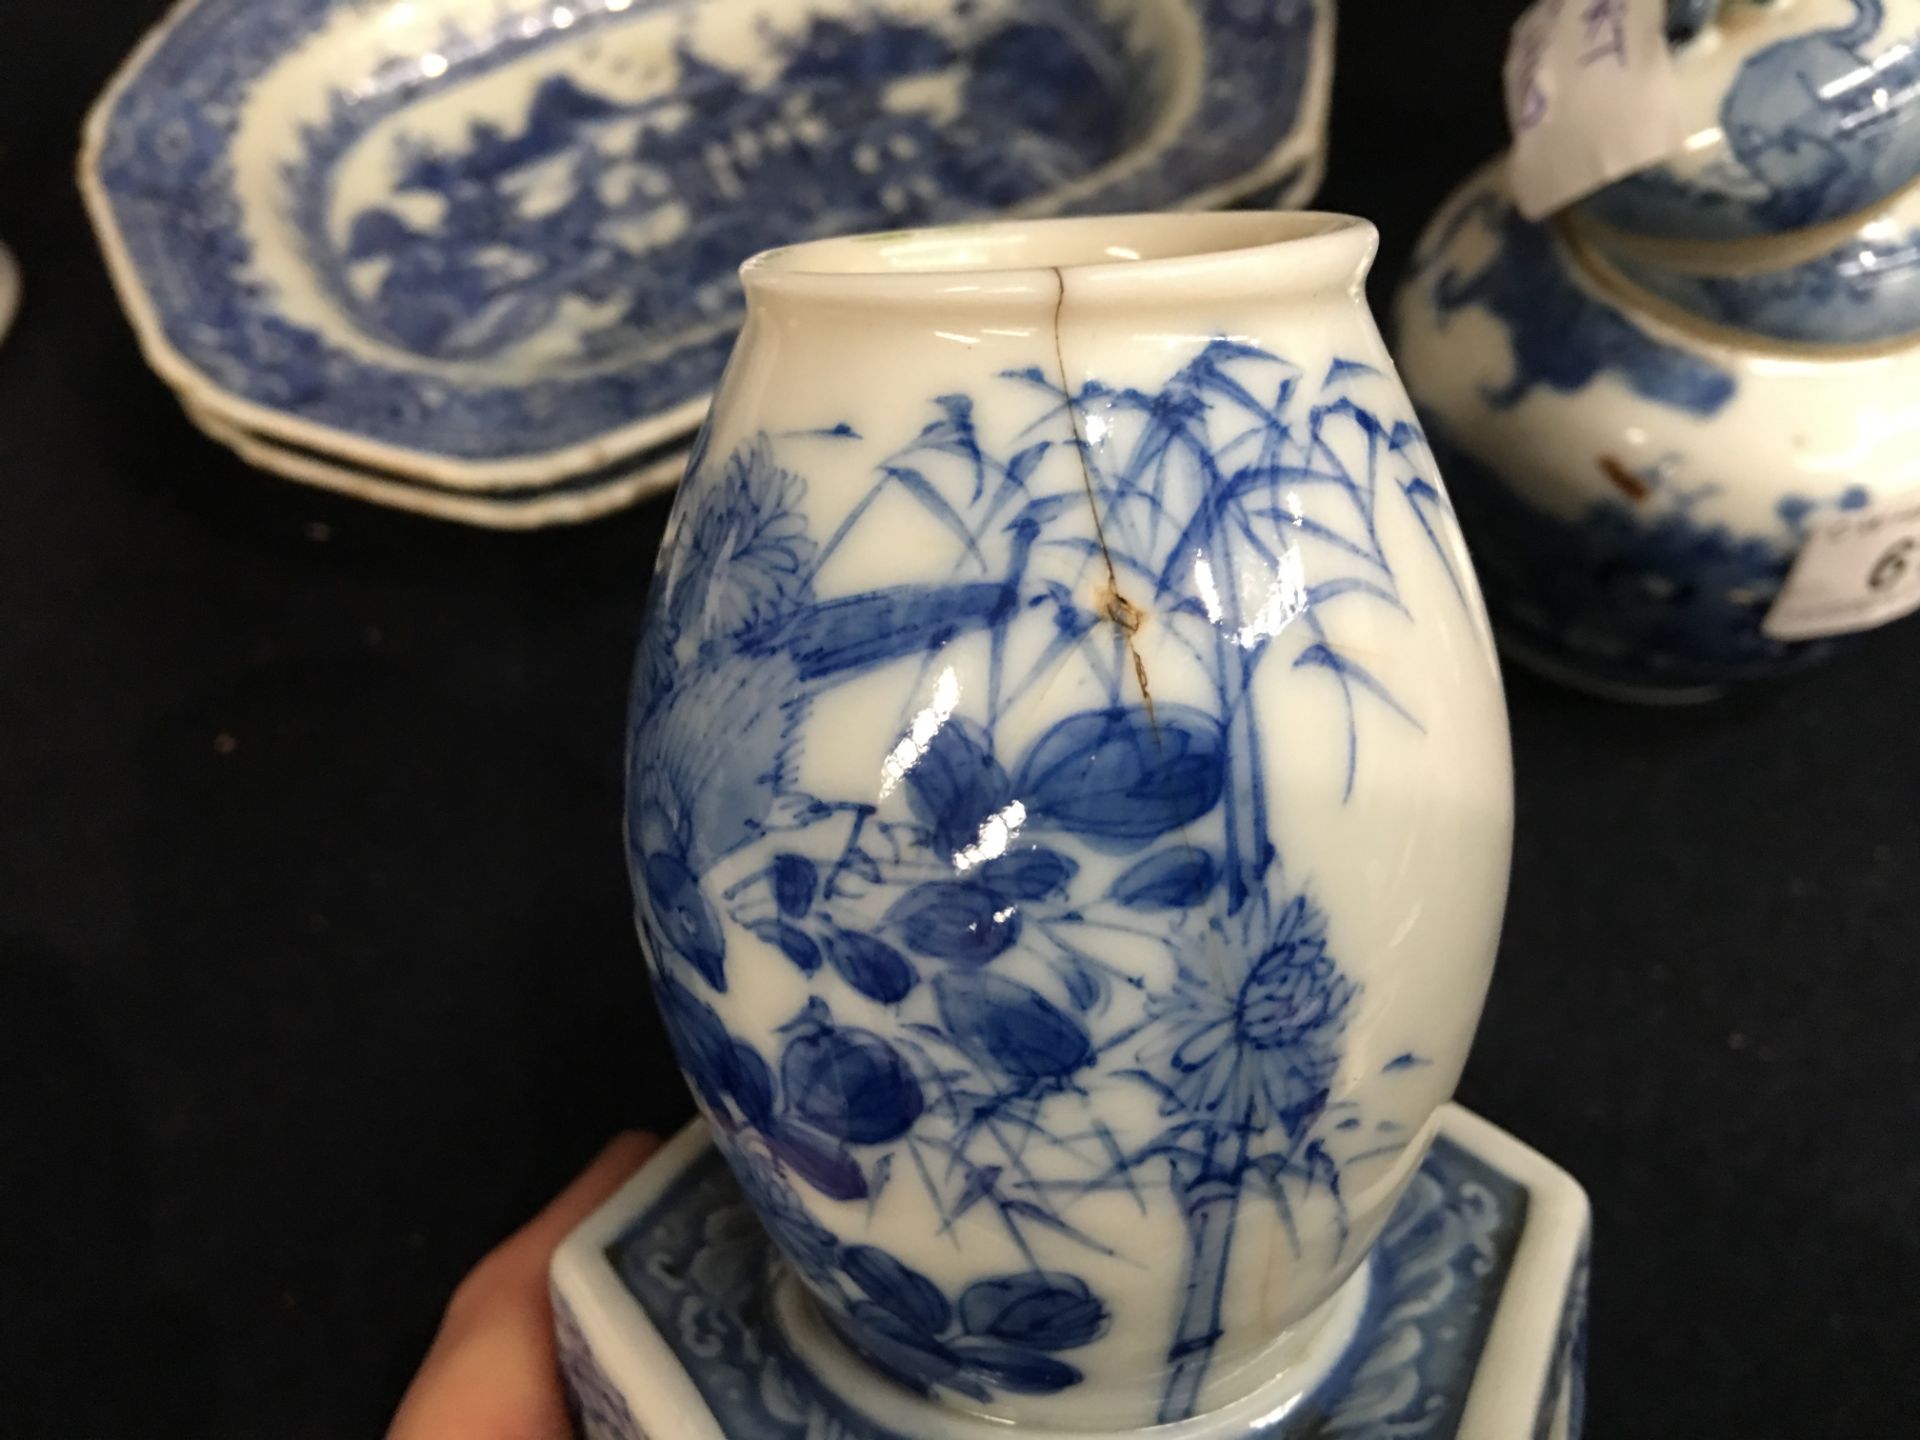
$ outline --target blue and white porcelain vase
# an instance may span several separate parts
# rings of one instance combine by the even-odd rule
[[[744,267],[749,313],[660,551],[635,687],[629,779],[629,854],[654,992],[714,1135],[839,1346],[946,1407],[1039,1430],[1125,1430],[1210,1414],[1277,1380],[1296,1399],[1333,1368],[1366,1300],[1368,1250],[1415,1169],[1463,1063],[1495,952],[1508,870],[1512,797],[1504,701],[1490,634],[1444,488],[1361,294],[1373,228],[1345,217],[1240,213],[1022,222],[817,242],[764,255]]]

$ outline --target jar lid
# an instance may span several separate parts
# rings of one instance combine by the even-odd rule
[[[1799,231],[1874,207],[1920,175],[1920,0],[1665,0],[1684,142],[1667,160],[1610,184],[1577,203],[1579,213],[1628,234],[1671,239],[1726,240]]]

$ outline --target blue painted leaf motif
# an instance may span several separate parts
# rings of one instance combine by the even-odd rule
[[[1060,974],[1070,1000],[1082,1012],[1089,1012],[1106,997],[1108,990],[1107,982],[1093,967],[1085,956],[1070,951],[1065,954]]]
[[[1413,717],[1394,697],[1384,684],[1364,666],[1324,644],[1318,643],[1305,647],[1295,658],[1292,665],[1297,669],[1315,667],[1329,670],[1346,682],[1356,683],[1379,699],[1409,723],[1417,724]]]
[[[1054,725],[1023,758],[1016,775],[1015,792],[1025,804],[1030,821],[1056,825],[1107,849],[1130,850],[1209,813],[1219,802],[1224,786],[1224,747],[1215,717],[1190,706],[1160,704],[1151,711],[1141,705],[1078,713]]]
[[[1027,986],[984,971],[947,973],[932,982],[939,1012],[950,1033],[963,1044],[982,1053],[1010,1077],[1021,1082],[1062,1079],[1085,1065],[1092,1056],[1092,1040],[1079,1022]]]
[[[790,917],[804,916],[811,907],[818,890],[818,872],[812,862],[802,856],[790,853],[776,855],[772,863],[772,881],[776,904],[782,913]]]
[[[939,1384],[961,1389],[982,1400],[990,1398],[975,1386],[959,1381],[959,1360],[950,1349],[916,1327],[903,1322],[888,1309],[870,1300],[856,1300],[847,1308],[847,1323],[839,1327],[852,1344],[884,1371],[907,1385],[927,1393]]]
[[[1064,894],[1079,867],[1077,862],[1055,850],[1037,846],[1007,854],[980,867],[978,883],[1007,900],[1040,900]]]
[[[943,856],[964,850],[978,841],[982,825],[991,817],[1002,812],[1012,799],[1011,784],[981,731],[969,721],[955,716],[933,736],[905,777],[906,794],[913,814],[930,828],[934,850]]]
[[[874,1302],[888,1310],[904,1324],[928,1336],[936,1336],[947,1330],[953,1314],[948,1300],[934,1283],[880,1248],[867,1245],[848,1246],[842,1257],[842,1269]]]
[[[957,1343],[952,1350],[963,1366],[995,1388],[1022,1394],[1051,1394],[1080,1382],[1083,1377],[1077,1368],[1050,1356],[1019,1348],[980,1341]]]
[[[968,1178],[967,1183],[953,1203],[950,1220],[956,1220],[965,1215],[980,1200],[993,1190],[1003,1172],[1002,1166],[986,1165],[974,1169]]]
[[[842,1147],[825,1141],[799,1127],[776,1121],[762,1127],[763,1138],[770,1152],[779,1163],[828,1198],[845,1201],[867,1198],[868,1188],[863,1172],[850,1154]]]
[[[1026,482],[1052,445],[1052,441],[1039,441],[1016,453],[1008,462],[1006,468],[1006,479],[1009,484],[1024,488]]]
[[[1133,865],[1115,881],[1110,891],[1111,898],[1126,907],[1139,910],[1183,909],[1197,906],[1215,886],[1219,867],[1209,851],[1189,846],[1176,846],[1148,855]]]
[[[918,982],[918,975],[909,961],[890,945],[864,933],[833,929],[823,936],[826,958],[840,975],[860,993],[881,1004],[895,1004],[905,997]]]
[[[902,896],[887,910],[883,923],[900,932],[909,950],[966,966],[982,966],[1015,945],[1022,930],[1018,910],[985,886],[964,881],[936,881],[920,884]]]
[[[1085,1345],[1104,1333],[1109,1317],[1105,1306],[1078,1277],[1061,1272],[1035,1271],[982,1280],[968,1286],[958,1302],[961,1328],[970,1335],[1043,1351],[1056,1351]]]
[[[767,1124],[773,1115],[773,1077],[770,1069],[759,1053],[742,1040],[733,1042],[730,1066],[729,1089],[747,1123],[758,1128]]]
[[[750,1045],[733,1037],[713,1009],[695,997],[689,989],[664,974],[657,979],[655,988],[658,1002],[677,1055],[696,1092],[725,1126],[734,1124],[734,1106],[746,1122],[757,1127],[765,1124],[773,1112],[773,1076],[765,1061]]]
[[[781,1087],[792,1109],[822,1133],[850,1144],[876,1144],[897,1139],[908,1131],[924,1109],[924,1096],[904,1057],[888,1042],[870,1031],[828,1023],[808,1026],[787,1043],[780,1065]]]
[[[727,985],[724,967],[724,938],[718,916],[700,890],[697,878],[676,856],[657,853],[646,860],[644,871],[649,899],[660,933],[672,950],[696,969],[715,990],[725,992]]]
[[[751,931],[759,938],[775,946],[802,972],[810,975],[818,970],[822,962],[822,953],[811,937],[796,927],[783,921],[765,920],[752,924]]]
[[[1032,501],[1023,508],[1011,524],[1028,524],[1043,527],[1058,518],[1060,514],[1084,507],[1087,502],[1082,494],[1062,493],[1042,497]]]
[[[696,1092],[710,1109],[725,1115],[727,1101],[734,1087],[735,1056],[733,1039],[715,1011],[670,975],[662,973],[655,977],[654,992],[678,1058]]]

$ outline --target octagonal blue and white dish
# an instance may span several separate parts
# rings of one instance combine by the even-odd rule
[[[734,267],[753,249],[822,234],[975,215],[1216,206],[1261,195],[1295,204],[1320,178],[1329,73],[1332,0],[882,0],[564,0],[184,0],[129,59],[88,118],[81,185],[121,297],[152,366],[201,413],[260,439],[442,488],[524,493],[691,434],[731,345],[741,309]]]

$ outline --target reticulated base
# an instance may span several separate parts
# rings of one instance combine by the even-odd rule
[[[1157,1440],[1541,1440],[1577,1440],[1582,1412],[1588,1212],[1580,1187],[1545,1159],[1459,1107],[1446,1106],[1431,1150],[1364,1266],[1326,1308],[1308,1361],[1233,1404],[1193,1420],[1131,1433]],[[1041,1433],[960,1414],[880,1379],[780,1288],[770,1246],[702,1125],[686,1129],[560,1248],[552,1273],[559,1357],[586,1440],[972,1440]]]

